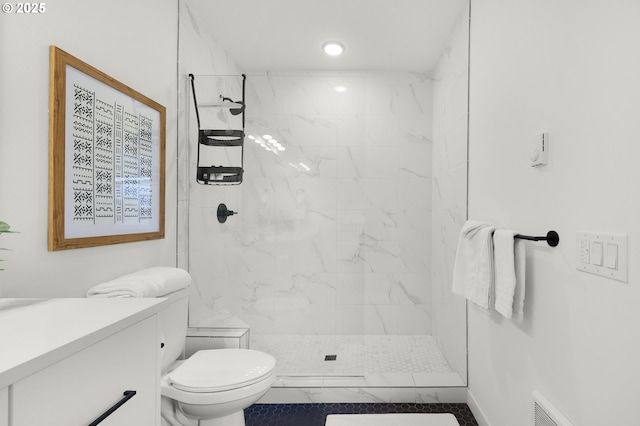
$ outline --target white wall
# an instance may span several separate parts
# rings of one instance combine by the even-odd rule
[[[31,297],[82,296],[91,285],[140,268],[156,265],[175,265],[176,247],[176,70],[177,48],[177,2],[173,0],[101,1],[60,0],[46,3],[46,12],[40,15],[0,14],[0,219],[9,223],[20,234],[2,235],[0,247],[10,247],[13,251],[2,253],[4,271],[0,272],[0,291],[3,297]],[[47,252],[49,52],[49,45],[55,45],[165,106],[167,110],[166,226],[164,239],[160,240],[54,252]]]
[[[638,53],[640,2],[620,0],[538,0],[480,0],[472,3],[471,50],[469,217],[488,221],[528,234],[543,234],[552,228],[560,233],[560,245],[553,249],[542,243],[527,243],[527,292],[523,325],[469,308],[469,392],[491,426],[530,425],[531,391],[539,390],[558,406],[577,426],[640,425],[637,389],[640,378],[640,309],[640,282],[638,260],[640,253],[640,195],[637,188],[640,179],[635,161],[640,155],[640,57]],[[625,284],[575,270],[575,232],[579,230],[629,233],[629,282]],[[550,133],[550,165],[539,169],[528,166],[529,145],[543,130]]]

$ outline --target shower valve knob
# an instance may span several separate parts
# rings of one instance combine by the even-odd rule
[[[233,216],[231,215],[237,214],[237,212],[227,209],[227,208],[225,204],[221,203],[218,207],[217,212],[217,218],[220,224],[221,223],[225,223],[226,221],[228,216]]]

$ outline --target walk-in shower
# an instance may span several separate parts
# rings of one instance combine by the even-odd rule
[[[182,83],[179,95],[180,170],[179,261],[194,277],[190,314],[191,326],[211,325],[211,319],[223,312],[250,326],[251,347],[273,354],[278,361],[278,387],[367,388],[415,388],[464,386],[466,382],[466,323],[464,302],[450,295],[449,287],[457,234],[466,214],[466,164],[468,9],[462,10],[436,68],[422,72],[393,70],[313,71],[246,71],[233,61],[233,53],[207,34],[197,12],[197,0],[181,1],[179,71]],[[243,183],[236,186],[197,185],[195,181],[197,129],[188,79],[190,72],[215,98],[217,90],[234,99],[241,95],[245,73],[245,126]],[[222,224],[215,219],[220,202],[238,213]],[[222,110],[211,113],[222,127],[230,117]]]

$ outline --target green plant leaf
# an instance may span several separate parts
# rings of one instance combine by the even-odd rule
[[[10,230],[10,225],[5,222],[1,221],[0,222],[0,235],[3,233],[15,233],[15,232]],[[11,250],[9,249],[0,247],[0,250],[9,251]],[[0,267],[0,271],[2,271],[5,269],[1,268]],[[0,262],[4,260],[2,259],[0,259]]]
[[[1,221],[0,222],[0,234],[5,233],[16,233],[15,231],[11,231],[10,229],[10,225],[5,222]]]

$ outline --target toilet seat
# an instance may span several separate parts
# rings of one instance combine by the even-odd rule
[[[186,392],[201,393],[221,392],[246,387],[259,382],[273,374],[276,361],[271,355],[258,351],[246,349],[214,349],[210,350],[201,350],[195,353],[167,375],[168,383],[175,388]]]

